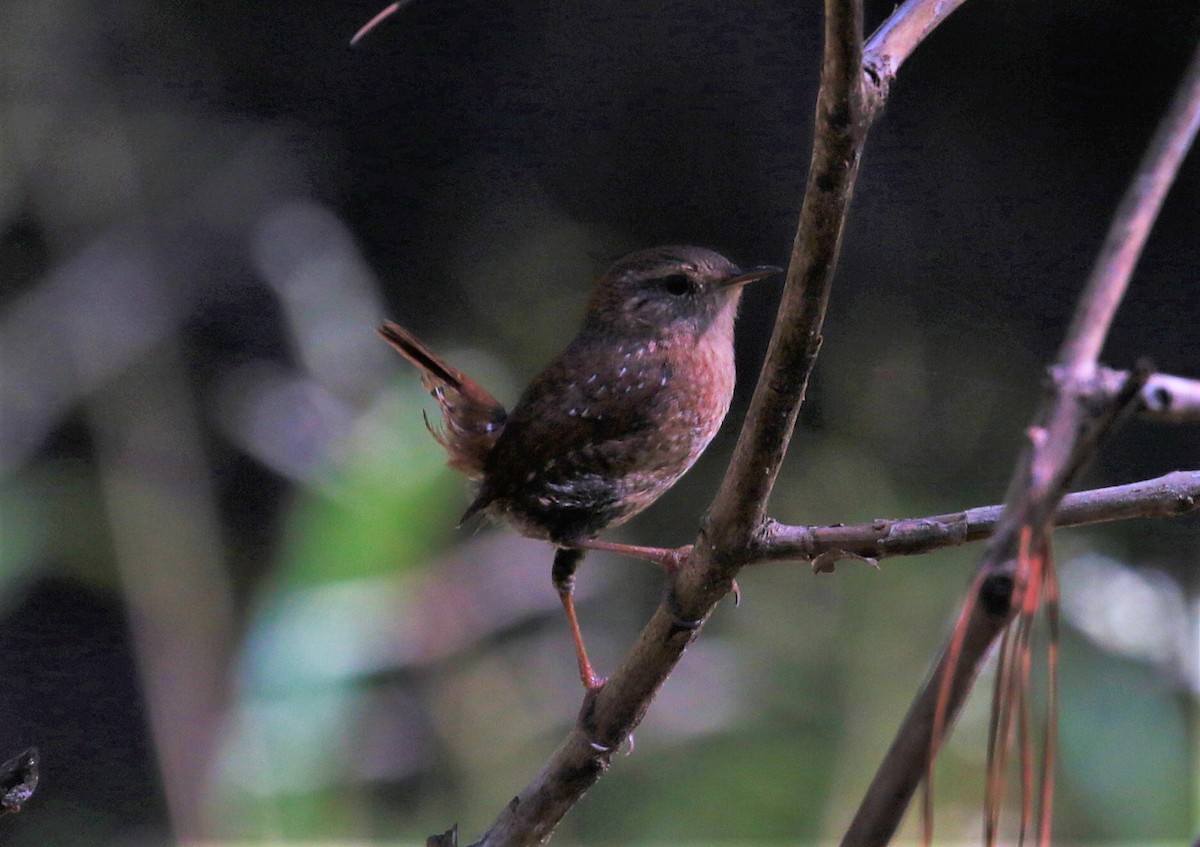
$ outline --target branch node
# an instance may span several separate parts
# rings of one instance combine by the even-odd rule
[[[607,769],[612,753],[620,744],[620,738],[612,739],[606,738],[601,741],[595,718],[595,709],[599,693],[604,688],[601,686],[587,690],[576,721],[577,729],[581,733],[589,748],[596,754],[592,759],[594,767],[598,768],[601,772]]]
[[[863,562],[878,570],[880,566],[877,559],[842,549],[832,549],[817,556],[812,560],[813,574],[832,573],[836,570],[836,565],[839,561],[848,560],[854,560]]]
[[[669,640],[681,634],[690,634],[698,630],[704,624],[704,619],[686,616],[682,611],[682,606],[675,588],[673,581],[668,589],[667,597],[664,604],[670,619],[670,627],[665,638]]]
[[[1147,407],[1150,411],[1161,412],[1166,412],[1170,411],[1173,401],[1173,397],[1170,391],[1162,386],[1157,386],[1148,391],[1147,402]]]
[[[990,575],[982,581],[978,593],[978,599],[981,607],[992,619],[1000,621],[1007,620],[1011,607],[1011,603],[1014,585],[1013,577],[1008,573],[1003,572]]]
[[[869,55],[864,57],[863,68],[863,77],[860,89],[862,100],[862,108],[868,119],[874,119],[882,111],[888,96],[890,84],[895,76],[895,70],[888,56]]]

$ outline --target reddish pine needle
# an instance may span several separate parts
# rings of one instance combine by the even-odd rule
[[[995,844],[999,822],[999,809],[1002,804],[1004,789],[1003,775],[1005,768],[1006,749],[998,741],[1006,731],[1002,726],[1002,717],[1010,713],[1007,705],[1008,691],[1002,680],[1008,679],[1004,671],[1011,655],[1013,635],[1011,628],[1005,628],[999,646],[988,731],[984,808],[984,844]]]
[[[1038,847],[1049,847],[1052,815],[1053,781],[1056,741],[1059,588],[1049,543],[1044,540],[1036,553],[1031,550],[1033,530],[1026,526],[1021,534],[1011,605],[1017,612],[1000,641],[988,732],[984,806],[983,815],[985,845],[997,844],[1009,762],[1015,741],[1021,778],[1021,802],[1017,844],[1023,844],[1026,833],[1033,832],[1035,795],[1038,799]],[[974,611],[983,577],[977,574],[960,614],[942,667],[932,729],[923,800],[923,840],[927,846],[933,842],[933,778],[935,762],[945,731],[954,676],[962,650],[968,622]],[[1032,697],[1033,631],[1037,612],[1045,607],[1049,627],[1047,698],[1040,766],[1040,794],[1035,780]]]
[[[1043,551],[1045,562],[1045,605],[1048,628],[1047,669],[1047,699],[1041,769],[1041,780],[1040,817],[1038,837],[1039,847],[1050,847],[1051,840],[1054,785],[1054,770],[1056,759],[1057,741],[1059,623],[1059,599],[1060,595],[1056,567],[1048,543]]]
[[[953,680],[962,650],[968,626],[983,579],[982,572],[974,579],[954,630],[953,636],[942,666],[939,687],[930,739],[930,747],[923,796],[922,816],[923,826],[923,843],[928,847],[932,844],[933,828],[933,800],[934,768],[947,717]]]
[[[1032,618],[1022,617],[1019,623],[1021,635],[1019,646],[1016,688],[1019,702],[1017,711],[1018,727],[1019,760],[1022,780],[1020,826],[1018,833],[1018,845],[1023,845],[1032,819],[1034,784],[1032,765],[1033,758],[1031,683],[1032,655]]]
[[[380,23],[396,12],[404,4],[401,2],[394,2],[378,13],[357,31],[350,41],[352,47]]]

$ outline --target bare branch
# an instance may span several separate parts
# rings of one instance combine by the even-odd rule
[[[1094,421],[1096,395],[1104,393],[1097,360],[1107,334],[1158,211],[1200,124],[1200,52],[1198,48],[1163,121],[1159,125],[1136,174],[1117,211],[1060,351],[1055,382],[1030,431],[1037,434],[1020,460],[1009,489],[1008,512],[1002,522],[988,567],[1004,569],[1013,552],[1020,526],[1044,527],[1071,471],[1079,465],[1074,455],[1090,421]]]
[[[810,527],[770,524],[756,548],[754,562],[848,558],[878,559],[919,554],[988,538],[996,531],[1003,508],[1000,504],[927,517],[892,520],[878,520],[852,525]],[[1053,523],[1060,528],[1120,520],[1181,515],[1200,508],[1200,471],[1177,471],[1146,481],[1074,493],[1063,497]]]
[[[862,3],[826,0],[825,51],[817,109],[812,160],[783,293],[768,353],[731,461],[706,523],[707,538],[726,555],[747,546],[764,520],[766,505],[788,446],[821,342],[821,331],[840,247],[843,230],[869,120],[864,104],[861,71],[862,49]],[[693,573],[708,565],[697,560]]]
[[[1029,547],[1036,549],[1048,531],[1062,493],[1097,439],[1120,411],[1121,396],[1107,404],[1099,401],[1113,398],[1104,388],[1096,361],[1150,227],[1200,121],[1200,53],[1198,49],[1164,120],[1160,125],[1114,220],[1060,351],[1054,379],[1030,429],[1030,443],[1019,459],[998,526],[980,565],[979,592],[972,605],[958,662],[951,672],[946,728],[952,724],[990,647],[1011,617],[1010,600],[1014,559],[1022,527],[1033,531]],[[946,663],[945,651],[937,669],[914,701],[841,844],[850,845],[886,843],[894,833],[916,787],[925,772],[932,740],[933,718]],[[1130,381],[1125,384],[1128,390],[1144,388]]]
[[[1137,408],[1140,417],[1171,424],[1190,423],[1200,423],[1200,381],[1166,374],[1153,374],[1147,380],[1139,396]],[[1103,391],[1114,396],[1129,377],[1129,373],[1101,367],[1098,374]]]
[[[882,107],[890,79],[913,51],[963,0],[906,0],[880,28],[863,51],[861,2],[826,0],[825,51],[817,109],[813,154],[784,291],[769,349],[735,451],[702,533],[727,563],[725,570],[732,572],[738,555],[753,539],[765,518],[766,505],[788,445],[822,341],[821,330],[861,154],[872,122]],[[864,66],[872,71],[865,79]]]
[[[865,53],[865,63],[885,85],[894,77],[900,66],[916,48],[944,19],[961,5],[963,0],[907,0],[876,30],[867,43]]]
[[[863,523],[816,526],[784,525],[768,518],[743,566],[789,561],[811,562],[817,572],[832,571],[837,562],[851,558],[874,563],[887,558],[917,555],[990,538],[996,531],[1004,506],[992,505],[937,515],[902,519],[877,519]],[[1159,518],[1183,515],[1200,508],[1200,470],[1172,472],[1150,480],[1068,494],[1062,499],[1054,519],[1054,527],[1061,528],[1142,518]],[[669,549],[614,544],[613,552],[639,557],[657,563],[687,561],[694,549],[692,545]]]
[[[1059,360],[1064,366],[1091,370],[1096,363],[1114,315],[1167,193],[1200,125],[1200,53],[1198,49],[1164,118],[1151,141],[1134,180],[1117,211],[1071,326]]]

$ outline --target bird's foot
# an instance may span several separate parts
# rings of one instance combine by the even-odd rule
[[[655,563],[668,575],[674,575],[689,558],[693,550],[693,545],[686,545],[676,548],[658,548],[604,541],[596,539],[591,539],[575,542],[572,546],[577,548],[603,551],[638,558]],[[741,606],[741,592],[737,580],[732,580],[731,587],[735,606]]]
[[[594,716],[597,696],[607,679],[596,677],[596,685],[588,686],[577,719],[577,728],[583,735],[589,747],[600,756],[609,757],[623,745],[627,745],[626,754],[632,754],[635,746],[635,735],[631,732],[623,739],[619,738],[607,744],[599,742]]]
[[[577,719],[577,727],[583,734],[590,748],[599,754],[610,754],[613,749],[612,745],[603,744],[596,740],[597,735],[594,723],[594,713],[597,697],[604,684],[604,679],[593,676],[591,680],[584,680],[585,694]]]
[[[600,754],[609,754],[613,752],[613,747],[603,745],[593,741],[588,742],[590,748]],[[635,737],[632,732],[625,739],[627,746],[626,755],[632,755],[635,749]]]

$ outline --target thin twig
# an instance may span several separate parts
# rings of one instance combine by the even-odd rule
[[[865,51],[865,65],[875,73],[885,86],[894,77],[900,66],[920,44],[945,18],[959,7],[966,0],[906,0],[876,31],[868,40]]]
[[[1139,417],[1160,422],[1173,424],[1190,423],[1200,423],[1200,380],[1156,373],[1149,377],[1139,396],[1137,410]],[[1113,370],[1101,367],[1098,374],[1102,389],[1106,394],[1115,395],[1128,378],[1128,372]]]
[[[810,526],[769,525],[755,549],[754,563],[790,560],[819,561],[828,566],[843,558],[880,559],[921,554],[988,538],[995,532],[1004,506],[993,505],[933,516],[892,520],[882,519],[852,525]],[[1055,526],[1061,528],[1111,521],[1180,515],[1200,508],[1200,470],[1174,472],[1150,480],[1069,494],[1061,502],[1054,518]]]
[[[1075,312],[1059,362],[1066,367],[1093,369],[1097,361],[1109,327],[1164,200],[1200,126],[1200,54],[1198,50],[1144,156],[1136,178],[1119,206],[1081,301],[1081,308]]]

